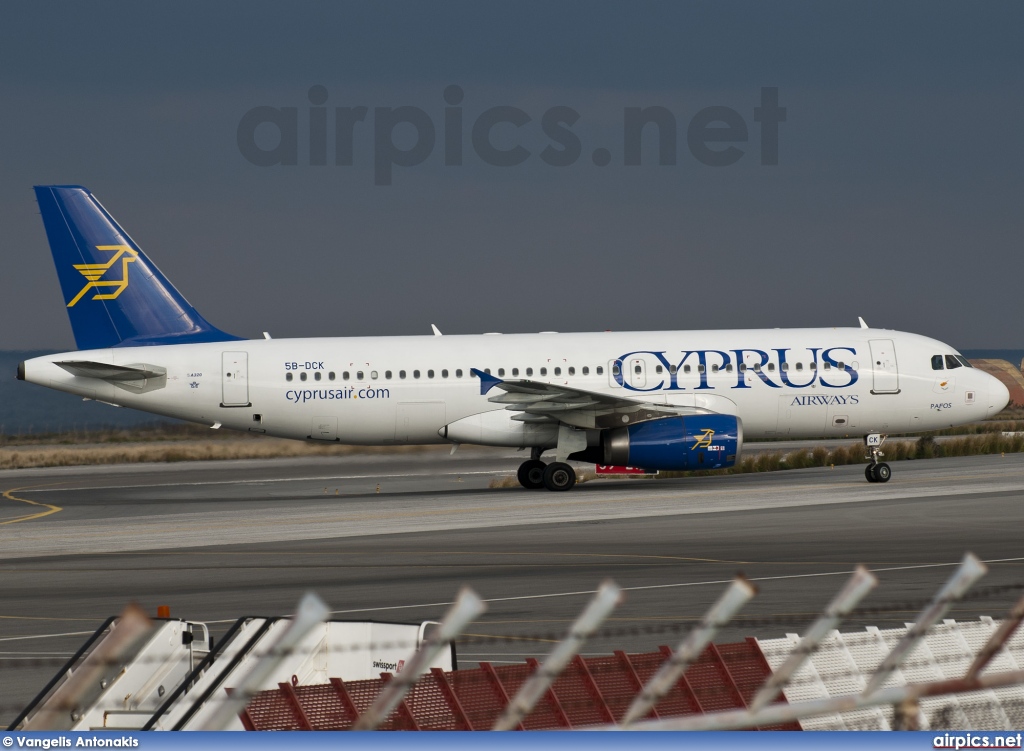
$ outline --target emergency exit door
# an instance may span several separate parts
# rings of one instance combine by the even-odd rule
[[[250,406],[248,390],[248,373],[247,352],[223,352],[222,357],[222,407],[243,407]]]

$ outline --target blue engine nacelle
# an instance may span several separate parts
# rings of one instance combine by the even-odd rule
[[[608,465],[629,466],[653,470],[689,470],[726,468],[735,465],[742,446],[742,423],[736,416],[708,414],[665,418],[610,430],[603,435],[604,464]]]

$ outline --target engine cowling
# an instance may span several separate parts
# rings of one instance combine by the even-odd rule
[[[708,414],[665,418],[609,430],[603,436],[604,464],[609,465],[630,466],[653,470],[687,470],[727,468],[735,464],[741,452],[743,436],[741,419],[730,415]]]

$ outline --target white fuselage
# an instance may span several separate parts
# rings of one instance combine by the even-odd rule
[[[289,438],[378,445],[444,443],[444,427],[463,420],[447,439],[503,446],[554,446],[556,429],[511,421],[512,414],[480,394],[480,381],[469,374],[474,367],[504,379],[526,379],[657,403],[702,409],[741,417],[746,438],[842,436],[932,430],[983,419],[1004,407],[1006,390],[995,378],[970,367],[933,369],[932,357],[956,354],[947,344],[918,335],[878,329],[828,328],[818,329],[690,331],[287,339],[140,347],[71,352],[32,359],[25,364],[25,380],[85,397],[183,420]],[[167,376],[129,385],[69,373],[54,363],[71,360],[163,368]]]

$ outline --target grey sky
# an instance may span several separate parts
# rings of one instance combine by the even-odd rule
[[[0,277],[0,349],[74,346],[31,190],[33,183],[86,184],[196,307],[215,325],[245,336],[428,334],[430,322],[449,332],[852,325],[861,314],[873,325],[928,333],[962,348],[1020,347],[1024,164],[1024,49],[1019,41],[1024,9],[1019,3],[511,3],[78,4],[13,1],[0,9],[0,224],[5,272]],[[424,109],[437,127],[437,144],[422,165],[394,169],[392,186],[374,185],[373,109],[408,105]],[[239,154],[235,131],[244,113],[259,105],[299,108],[298,166],[256,167]],[[366,106],[370,112],[354,133],[352,167],[336,166],[309,166],[307,90],[326,86],[333,135],[333,107]],[[743,116],[750,135],[739,162],[729,167],[706,167],[687,150],[687,126],[699,109],[728,106]],[[623,167],[623,108],[656,106],[671,110],[678,124],[677,164],[659,167],[655,131],[645,131],[642,167]],[[519,167],[489,167],[472,152],[469,130],[481,111],[501,105],[518,106],[533,118],[525,127],[497,127],[492,140],[503,149],[521,143],[532,155]],[[545,110],[559,105],[575,108],[582,155],[571,167],[548,167],[538,155],[550,142],[539,126]],[[762,167],[755,113],[762,87],[777,87],[788,120],[779,126],[779,165]],[[451,83],[464,88],[464,164],[444,166],[444,88]],[[590,153],[600,146],[612,152],[609,166],[595,167]],[[412,130],[396,130],[396,143],[411,146]]]

